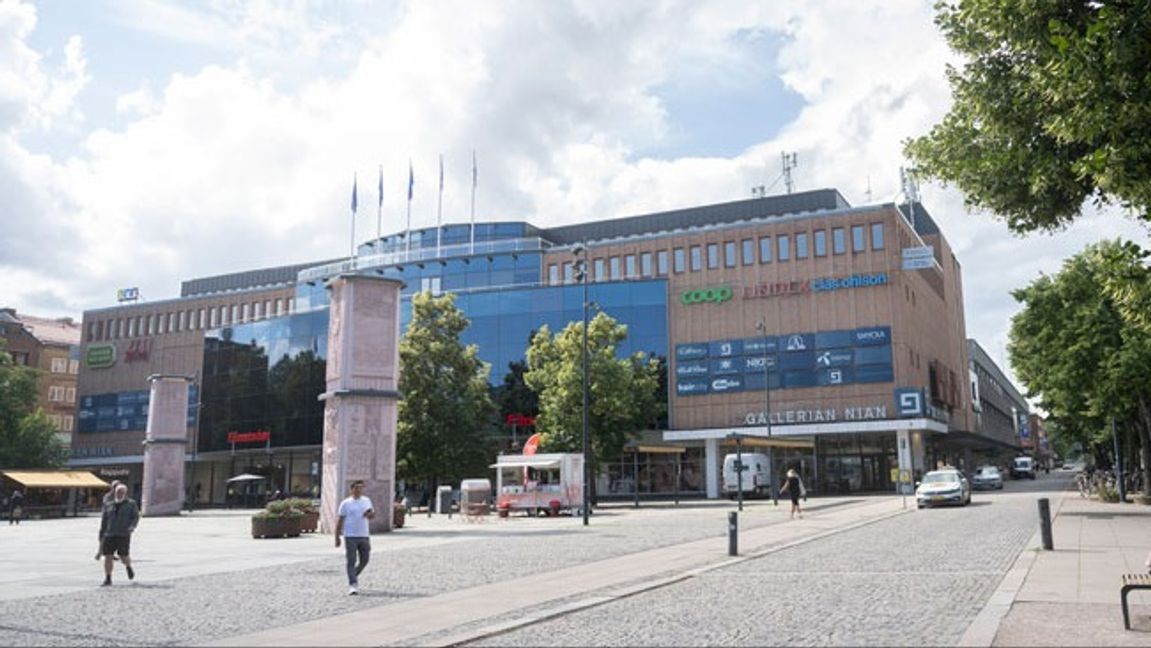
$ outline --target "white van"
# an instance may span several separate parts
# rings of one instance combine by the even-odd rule
[[[771,491],[771,471],[767,455],[760,453],[749,453],[745,452],[740,455],[743,463],[742,488],[745,496],[750,494],[768,496]],[[722,474],[723,490],[724,495],[731,499],[735,498],[739,489],[739,480],[735,469],[736,453],[731,453],[724,457]]]
[[[1033,457],[1023,456],[1014,458],[1010,470],[1012,478],[1019,479],[1025,478],[1035,479],[1036,475]]]

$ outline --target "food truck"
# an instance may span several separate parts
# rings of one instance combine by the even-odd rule
[[[511,510],[521,510],[533,513],[549,510],[552,501],[559,501],[559,509],[576,510],[582,503],[583,475],[583,455],[575,453],[552,453],[554,454],[501,455],[491,467],[496,469],[497,480],[496,499],[497,507],[507,506]]]

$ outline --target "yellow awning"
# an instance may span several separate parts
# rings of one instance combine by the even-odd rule
[[[746,447],[765,447],[790,448],[807,449],[815,447],[813,441],[798,439],[769,438],[744,436],[742,439],[742,445]],[[725,440],[723,445],[730,446],[735,446],[735,442],[730,440]]]
[[[631,445],[624,448],[625,452],[635,452],[653,454],[681,454],[686,452],[686,448],[682,446],[641,445]]]
[[[20,483],[27,488],[106,488],[109,484],[87,471],[6,471],[1,474],[13,480]]]

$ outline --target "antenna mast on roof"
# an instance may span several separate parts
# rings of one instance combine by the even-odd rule
[[[794,152],[790,153],[784,151],[781,155],[782,159],[783,175],[786,189],[786,193],[791,194],[794,188],[794,184],[792,176],[792,171],[797,165],[797,154]]]
[[[915,206],[920,200],[918,183],[914,176],[914,174],[903,167],[900,167],[900,177],[902,193],[908,204],[908,217],[913,229],[915,228]]]

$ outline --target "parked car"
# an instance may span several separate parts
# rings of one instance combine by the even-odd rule
[[[977,489],[987,488],[1000,490],[1003,489],[1003,479],[1002,475],[997,467],[989,465],[985,465],[978,468],[970,480],[972,488]]]
[[[917,507],[921,508],[928,506],[955,504],[962,506],[968,505],[971,500],[971,491],[969,482],[961,472],[955,469],[944,469],[928,472],[917,486],[916,493]]]
[[[764,496],[771,496],[772,477],[767,455],[759,453],[749,453],[745,452],[740,455],[743,467],[742,481],[736,469],[736,460],[738,456],[734,453],[725,455],[722,469],[723,491],[724,495],[730,499],[735,499],[741,485],[745,497],[753,495]]]
[[[1024,478],[1035,479],[1036,475],[1035,463],[1032,457],[1025,456],[1013,458],[1011,468],[1011,477],[1014,479],[1020,479]]]

